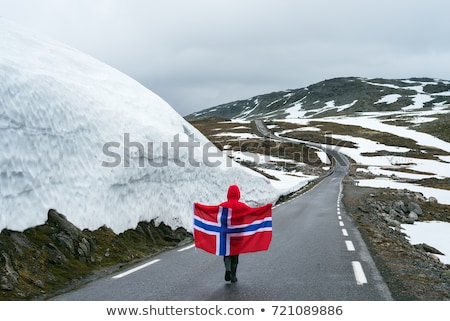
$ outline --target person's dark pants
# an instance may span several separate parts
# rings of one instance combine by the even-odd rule
[[[226,273],[225,276],[225,280],[227,281],[231,280],[233,283],[237,281],[236,274],[238,262],[238,255],[234,255],[232,256],[224,256],[224,261]]]

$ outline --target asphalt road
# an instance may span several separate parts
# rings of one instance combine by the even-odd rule
[[[341,184],[348,167],[346,159],[336,151],[328,151],[337,158],[336,166],[334,172],[309,191],[290,201],[275,207],[273,211],[273,239],[268,251],[240,255],[240,261],[237,272],[238,282],[233,284],[224,281],[224,266],[222,258],[207,253],[190,246],[165,252],[126,270],[90,283],[82,288],[54,298],[58,300],[158,301],[209,301],[245,300],[252,301],[310,301],[361,301],[392,300],[389,290],[380,275],[359,233],[341,205]]]

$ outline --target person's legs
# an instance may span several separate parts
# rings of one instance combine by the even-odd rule
[[[237,271],[238,259],[238,255],[233,255],[235,256],[231,256],[231,272],[230,279],[232,283],[238,282],[237,281],[236,273]]]
[[[230,281],[231,279],[232,260],[232,257],[228,256],[224,256],[224,261],[226,273],[225,271],[225,281]]]

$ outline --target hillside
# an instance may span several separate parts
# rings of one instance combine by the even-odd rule
[[[261,95],[245,100],[233,102],[214,107],[186,116],[189,121],[213,141],[217,142],[219,137],[226,138],[228,134],[220,133],[223,124],[215,124],[213,117],[220,117],[235,123],[250,122],[254,119],[264,119],[274,135],[324,144],[338,148],[354,162],[349,173],[355,178],[368,184],[374,183],[373,178],[386,178],[397,183],[413,183],[428,187],[438,187],[437,194],[450,189],[449,178],[450,128],[448,124],[450,117],[450,81],[422,78],[413,78],[405,80],[350,78],[336,78],[314,84],[305,88]],[[216,127],[215,132],[203,130],[205,124],[212,128]],[[450,199],[449,195],[444,192],[440,199]]]
[[[330,79],[303,88],[276,92],[256,96],[245,100],[241,100],[216,106],[185,116],[187,120],[204,117],[213,116],[229,119],[240,119],[244,120],[261,119],[302,118],[315,118],[320,117],[349,115],[366,112],[401,112],[419,110],[430,110],[441,107],[450,102],[450,81],[425,78],[397,79],[372,79],[350,77]]]

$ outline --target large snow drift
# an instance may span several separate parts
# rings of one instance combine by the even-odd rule
[[[224,200],[228,185],[237,184],[241,187],[243,200],[255,205],[275,201],[279,195],[267,179],[218,155],[212,144],[157,95],[129,77],[87,55],[62,44],[44,38],[0,19],[0,230],[6,228],[20,231],[44,223],[49,209],[53,208],[66,215],[68,219],[80,228],[95,229],[105,224],[118,233],[135,226],[139,221],[155,219],[175,227],[191,228],[192,205],[194,201],[215,204]],[[216,166],[207,166],[205,160],[213,162]],[[178,149],[174,145],[178,140],[181,145]],[[201,145],[194,148],[194,140]]]

